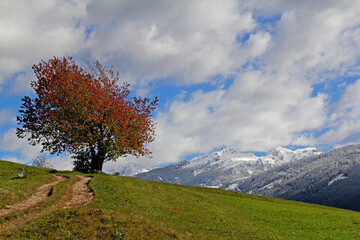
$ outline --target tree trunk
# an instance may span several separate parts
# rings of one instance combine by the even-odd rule
[[[94,148],[90,148],[91,154],[90,170],[93,171],[102,171],[102,166],[104,162],[104,159],[100,157],[99,151],[97,154]]]
[[[97,153],[94,147],[92,147],[90,148],[91,156],[91,160],[90,167],[92,171],[102,171],[103,164],[105,160],[105,154],[102,148],[100,143],[98,146],[98,150]]]
[[[91,170],[100,171],[102,171],[103,163],[104,163],[104,159],[99,157],[99,156],[96,155],[95,157],[92,157],[90,166],[91,168]]]

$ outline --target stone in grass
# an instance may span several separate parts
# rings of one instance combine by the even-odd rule
[[[18,170],[18,177],[20,178],[24,178],[24,175],[23,170],[24,169],[20,168]]]

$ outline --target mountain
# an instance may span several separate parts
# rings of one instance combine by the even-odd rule
[[[172,183],[195,186],[201,186],[222,188],[232,186],[230,184],[239,180],[248,178],[254,174],[260,173],[285,163],[292,162],[299,159],[320,154],[318,150],[314,148],[299,149],[294,151],[280,147],[275,149],[266,156],[262,157],[258,157],[251,153],[244,153],[232,147],[227,147],[218,152],[210,153],[210,154],[195,158],[189,161],[182,161],[166,167],[156,169],[135,175],[135,177],[148,180]]]
[[[254,194],[318,204],[353,210],[360,211],[360,145],[352,145],[333,150],[333,151],[289,162],[263,172],[256,173],[249,178],[235,181],[227,186],[222,186],[228,189]]]
[[[115,168],[108,170],[107,173],[112,175],[129,176],[133,176],[137,174],[149,171],[151,169],[141,167],[135,163],[131,162],[127,162],[119,165]]]

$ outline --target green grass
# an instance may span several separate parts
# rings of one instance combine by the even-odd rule
[[[129,178],[109,176],[96,176],[91,183],[98,198],[87,207],[99,208],[108,211],[113,215],[120,213],[142,219],[151,226],[157,226],[166,233],[173,233],[180,238],[195,239],[352,239],[360,238],[360,213],[332,208],[276,199],[243,194],[215,189],[201,188],[158,183]]]
[[[152,182],[131,178],[96,174],[89,185],[95,191],[95,198],[91,203],[84,207],[76,209],[57,210],[18,228],[4,233],[0,237],[2,239],[360,239],[360,213],[356,212],[271,198],[250,195],[216,189],[200,188]]]
[[[25,199],[32,195],[36,191],[38,187],[44,184],[57,180],[49,173],[50,169],[33,167],[0,160],[0,209],[7,205],[16,203]],[[23,168],[24,172],[25,178],[17,178],[18,168]]]

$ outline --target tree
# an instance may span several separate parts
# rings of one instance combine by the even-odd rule
[[[129,154],[137,156],[150,156],[151,152],[146,148],[147,144],[153,141],[155,134],[155,124],[151,117],[156,107],[158,99],[130,97],[129,84],[125,83],[119,85],[119,73],[114,73],[111,67],[103,67],[97,60],[86,68],[79,67],[72,58],[59,58],[55,57],[46,62],[42,61],[33,67],[36,79],[31,82],[31,86],[35,91],[36,97],[32,99],[28,95],[23,98],[17,121],[21,127],[17,128],[17,137],[22,138],[27,137],[31,145],[42,144],[42,151],[48,151],[52,154],[60,154],[66,151],[75,155],[75,166],[80,165],[90,170],[102,170],[103,163]]]
[[[51,161],[42,155],[41,155],[39,156],[38,156],[32,160],[32,166],[38,167],[53,168],[53,165]]]

